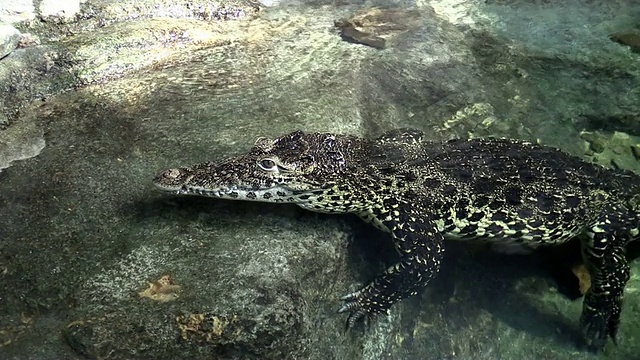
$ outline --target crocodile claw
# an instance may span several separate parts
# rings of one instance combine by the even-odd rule
[[[591,351],[598,352],[602,350],[605,346],[608,338],[611,338],[616,345],[617,342],[616,336],[620,321],[620,310],[621,296],[616,296],[610,297],[588,293],[585,297],[585,304],[580,321],[582,329],[582,333],[588,347]]]
[[[359,300],[363,291],[357,291],[346,295],[339,299],[345,302],[342,307],[338,311],[338,313],[349,313],[346,324],[346,329],[352,328],[356,322],[363,317],[367,317],[371,314],[364,308]]]

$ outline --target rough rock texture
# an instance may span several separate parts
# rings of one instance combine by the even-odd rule
[[[0,22],[14,23],[31,20],[35,18],[35,8],[32,0],[0,0]]]
[[[13,161],[27,159],[35,156],[39,154],[45,146],[45,142],[42,129],[37,126],[34,119],[24,118],[18,123],[5,130],[0,131],[0,171],[5,168],[9,167]]]
[[[6,48],[13,50],[17,43],[22,47],[0,61],[0,90],[2,94],[0,113],[0,131],[6,128],[16,120],[25,102],[45,98],[83,84],[101,81],[135,71],[170,57],[174,52],[166,49],[193,48],[218,45],[249,38],[256,41],[265,35],[263,31],[272,31],[264,26],[254,28],[255,34],[243,33],[243,28],[238,24],[226,28],[217,23],[226,20],[248,18],[258,10],[255,3],[230,0],[216,3],[204,2],[111,1],[96,1],[85,4],[82,13],[78,14],[75,22],[71,22],[75,2],[40,2],[40,10],[51,18],[41,22],[24,23],[19,27],[26,32],[22,37],[7,25],[7,41]],[[28,153],[34,153],[23,149],[34,149],[31,142],[19,137],[3,146],[3,166],[8,165],[11,159],[22,159]],[[134,19],[153,19],[146,23]],[[0,132],[0,139],[10,136]],[[101,29],[108,24],[114,24],[106,29]],[[152,20],[165,17],[164,21]]]
[[[384,51],[342,41],[333,22],[362,10],[362,2],[288,1],[260,10],[247,2],[209,8],[210,2],[156,1],[89,1],[82,5],[76,21],[20,24],[19,29],[40,38],[42,45],[18,49],[0,61],[0,84],[7,130],[29,120],[36,126],[31,142],[43,135],[47,145],[37,157],[16,162],[0,173],[0,358],[107,358],[123,359],[223,358],[396,359],[435,358],[591,358],[575,346],[579,305],[559,294],[534,257],[503,257],[448,244],[443,272],[423,294],[393,309],[389,317],[344,333],[344,318],[336,314],[340,294],[370,280],[395,256],[387,237],[349,217],[322,216],[287,207],[175,199],[154,193],[148,184],[159,169],[213,159],[246,150],[258,136],[276,136],[296,129],[343,132],[372,137],[392,127],[419,127],[434,139],[493,135],[533,139],[591,157],[601,154],[627,158],[621,166],[639,170],[632,153],[640,110],[640,70],[636,55],[607,36],[634,26],[639,12],[622,1],[469,1],[461,0],[382,2],[420,11],[421,21],[414,30],[398,35]],[[617,347],[608,347],[601,358],[622,359],[637,356],[640,321],[638,262],[634,262]],[[160,302],[138,295],[166,274],[181,288],[172,301]],[[602,132],[600,154],[592,150],[582,131]],[[238,7],[248,16],[236,17]]]
[[[80,8],[80,0],[41,0],[38,5],[38,11],[40,16],[44,18],[54,17],[62,19],[71,19],[79,12]]]
[[[20,38],[20,32],[12,26],[8,24],[4,24],[0,23],[0,59],[1,59],[13,51],[16,47]]]
[[[640,28],[636,28],[625,31],[618,32],[610,35],[610,38],[614,41],[624,46],[628,46],[631,51],[636,53],[640,53]]]

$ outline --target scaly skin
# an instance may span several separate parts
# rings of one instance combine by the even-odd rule
[[[424,140],[422,131],[400,128],[371,141],[348,135],[294,132],[273,140],[260,138],[247,154],[220,161],[164,171],[153,180],[159,188],[173,193],[252,201],[294,203],[308,210],[327,213],[354,213],[381,230],[390,233],[401,259],[360,291],[346,295],[340,312],[349,312],[349,325],[361,317],[385,313],[394,303],[416,293],[434,277],[440,268],[445,239],[489,241],[501,247],[534,248],[562,243],[584,233],[583,255],[592,279],[592,285],[585,297],[580,323],[587,347],[601,351],[609,337],[615,339],[619,324],[624,287],[629,278],[629,267],[624,256],[626,245],[639,237],[640,211],[640,176],[626,171],[612,170],[588,163],[556,149],[522,141],[499,139],[478,139],[432,142]]]

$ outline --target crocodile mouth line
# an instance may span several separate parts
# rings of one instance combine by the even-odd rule
[[[174,194],[179,195],[195,195],[211,197],[223,197],[224,192],[223,192],[219,190],[207,190],[195,188],[190,188],[186,186],[182,186],[179,190],[173,191]]]
[[[248,188],[240,186],[232,186],[213,189],[207,189],[186,185],[182,185],[181,187],[172,189],[160,187],[163,190],[176,195],[189,195],[206,197],[224,199],[252,201],[279,203],[303,203],[304,199],[300,198],[298,194],[291,190],[278,187],[262,189]]]
[[[219,189],[211,190],[184,185],[179,189],[171,192],[178,195],[193,195],[210,197],[223,198],[227,197],[234,198],[242,197],[243,198],[242,194],[246,194],[251,193],[256,191],[235,187],[223,188]]]

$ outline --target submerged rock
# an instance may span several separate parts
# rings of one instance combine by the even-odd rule
[[[67,20],[72,19],[80,10],[80,0],[41,0],[38,6],[39,13],[44,19],[51,17]]]
[[[43,131],[32,121],[27,121],[23,120],[11,126],[4,130],[0,130],[0,170],[7,168],[15,161],[27,159],[38,155],[45,146],[45,143]]]
[[[620,44],[628,46],[632,52],[640,53],[640,29],[633,29],[626,31],[618,32],[610,35],[610,39]]]
[[[33,0],[0,0],[0,22],[15,23],[31,20],[35,18],[36,14]]]
[[[391,39],[416,27],[420,14],[417,10],[410,10],[398,8],[385,9],[381,8],[369,8],[357,12],[354,16],[337,20],[334,24],[340,31],[342,38],[348,41],[365,45],[379,49],[384,49],[387,45],[387,40]]]
[[[21,37],[20,33],[17,29],[12,26],[8,24],[4,24],[0,23],[0,59],[6,56],[14,50],[17,46]]]

